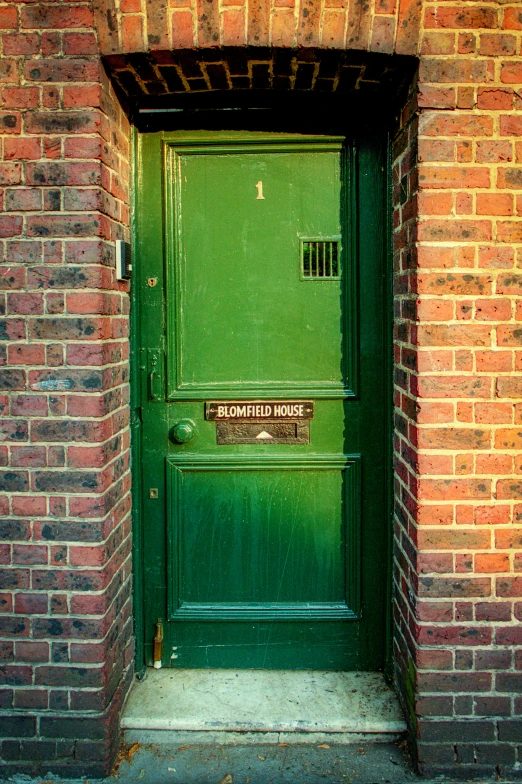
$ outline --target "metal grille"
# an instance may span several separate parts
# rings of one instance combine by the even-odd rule
[[[337,240],[308,240],[301,240],[302,277],[305,279],[338,279],[340,276],[340,242]]]

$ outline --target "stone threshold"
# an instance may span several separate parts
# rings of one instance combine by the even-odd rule
[[[338,742],[351,743],[364,739],[389,740],[405,731],[406,727],[397,698],[380,673],[360,673],[348,672],[205,669],[148,669],[146,678],[133,686],[122,717],[122,728],[130,735],[130,731],[168,731],[174,733],[176,742],[181,739],[180,733],[188,733],[193,742],[203,742],[206,733],[220,733],[222,742],[259,742],[259,733],[264,733],[264,742],[317,742],[320,736],[326,743],[330,735],[335,735]]]

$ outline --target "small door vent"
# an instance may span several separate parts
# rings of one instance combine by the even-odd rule
[[[301,279],[309,280],[340,279],[340,239],[301,239]]]

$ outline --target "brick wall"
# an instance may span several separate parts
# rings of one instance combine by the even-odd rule
[[[96,0],[94,4],[102,54],[107,54],[202,47],[253,45],[258,46],[342,48],[400,54],[416,54],[420,19],[419,8],[421,0],[329,0],[169,0]]]
[[[2,179],[6,211],[1,217],[5,298],[5,367],[1,368],[4,442],[0,445],[3,526],[8,544],[0,545],[0,557],[8,564],[2,596],[2,704],[14,714],[1,755],[15,769],[36,770],[35,758],[57,758],[72,770],[98,772],[110,762],[119,707],[130,662],[126,351],[126,292],[114,279],[112,242],[126,224],[128,128],[100,66],[99,51],[119,74],[133,72],[144,95],[161,92],[161,67],[169,66],[185,77],[179,49],[218,47],[294,47],[296,67],[311,61],[308,52],[320,46],[420,56],[419,78],[403,111],[394,147],[396,419],[395,653],[399,686],[414,736],[422,772],[466,776],[517,776],[522,742],[522,464],[522,384],[518,376],[522,363],[522,119],[522,3],[407,0],[218,0],[96,0],[92,3],[0,2],[3,152]],[[206,65],[194,65],[201,70],[183,90],[213,89]],[[146,61],[157,75],[141,78],[138,67]]]
[[[426,773],[466,776],[517,776],[522,736],[522,628],[522,505],[521,416],[522,320],[522,190],[521,51],[522,5],[426,3],[423,7],[418,90],[404,113],[395,151],[396,431],[396,541],[395,586],[396,657],[407,710],[418,744],[419,767]]]
[[[130,603],[130,504],[128,402],[128,291],[115,279],[113,240],[123,236],[128,221],[129,127],[101,66],[91,3],[0,3],[1,54],[0,69],[2,139],[0,242],[3,263],[0,269],[0,518],[0,704],[5,713],[0,724],[1,756],[7,772],[62,772],[66,775],[102,774],[113,757],[119,708],[129,679],[132,654]]]

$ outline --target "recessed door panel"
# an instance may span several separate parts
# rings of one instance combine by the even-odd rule
[[[169,301],[171,321],[169,340],[176,336],[176,348],[169,352],[169,387],[173,397],[197,396],[227,393],[263,395],[286,394],[291,389],[323,395],[336,394],[344,396],[355,361],[352,345],[345,338],[349,314],[343,302],[341,280],[342,248],[341,225],[341,143],[336,141],[307,145],[273,145],[262,151],[247,145],[216,149],[214,154],[196,149],[169,149],[169,189],[171,205],[173,301]]]
[[[256,621],[298,619],[334,620],[357,618],[359,587],[359,462],[357,458],[273,459],[264,456],[254,460],[245,457],[210,461],[169,459],[170,584],[171,588],[170,617],[209,621],[241,618]]]

